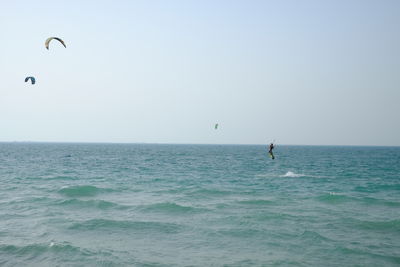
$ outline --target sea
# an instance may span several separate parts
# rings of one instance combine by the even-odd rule
[[[205,145],[137,144],[51,143],[15,143],[0,143],[0,266],[284,266],[400,266],[400,147],[322,146],[288,146],[276,144],[274,161],[269,157],[267,145]]]

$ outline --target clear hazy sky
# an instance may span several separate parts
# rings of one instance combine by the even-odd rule
[[[264,144],[275,139],[278,144],[375,145],[400,145],[400,1],[394,0],[318,0],[234,1],[230,0],[166,1],[117,1],[50,0],[26,1],[0,1],[0,141],[135,142],[164,143],[211,143]],[[49,51],[44,48],[44,41],[51,36],[61,37],[66,42],[67,50],[56,41],[51,42]],[[36,86],[24,82],[24,77],[36,76]],[[219,123],[219,130],[214,130],[214,123]]]

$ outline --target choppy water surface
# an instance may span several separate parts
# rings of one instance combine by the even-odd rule
[[[400,266],[400,147],[323,147],[277,146],[274,161],[270,159],[265,146],[97,144],[0,143],[0,265],[13,266],[198,266]]]

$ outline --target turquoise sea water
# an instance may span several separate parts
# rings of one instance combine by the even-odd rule
[[[269,159],[266,146],[105,144],[0,143],[0,266],[400,266],[400,147],[276,146],[274,160]]]

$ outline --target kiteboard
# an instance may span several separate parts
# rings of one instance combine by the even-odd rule
[[[272,152],[269,152],[269,157],[270,155],[271,159],[275,159],[275,158]]]

